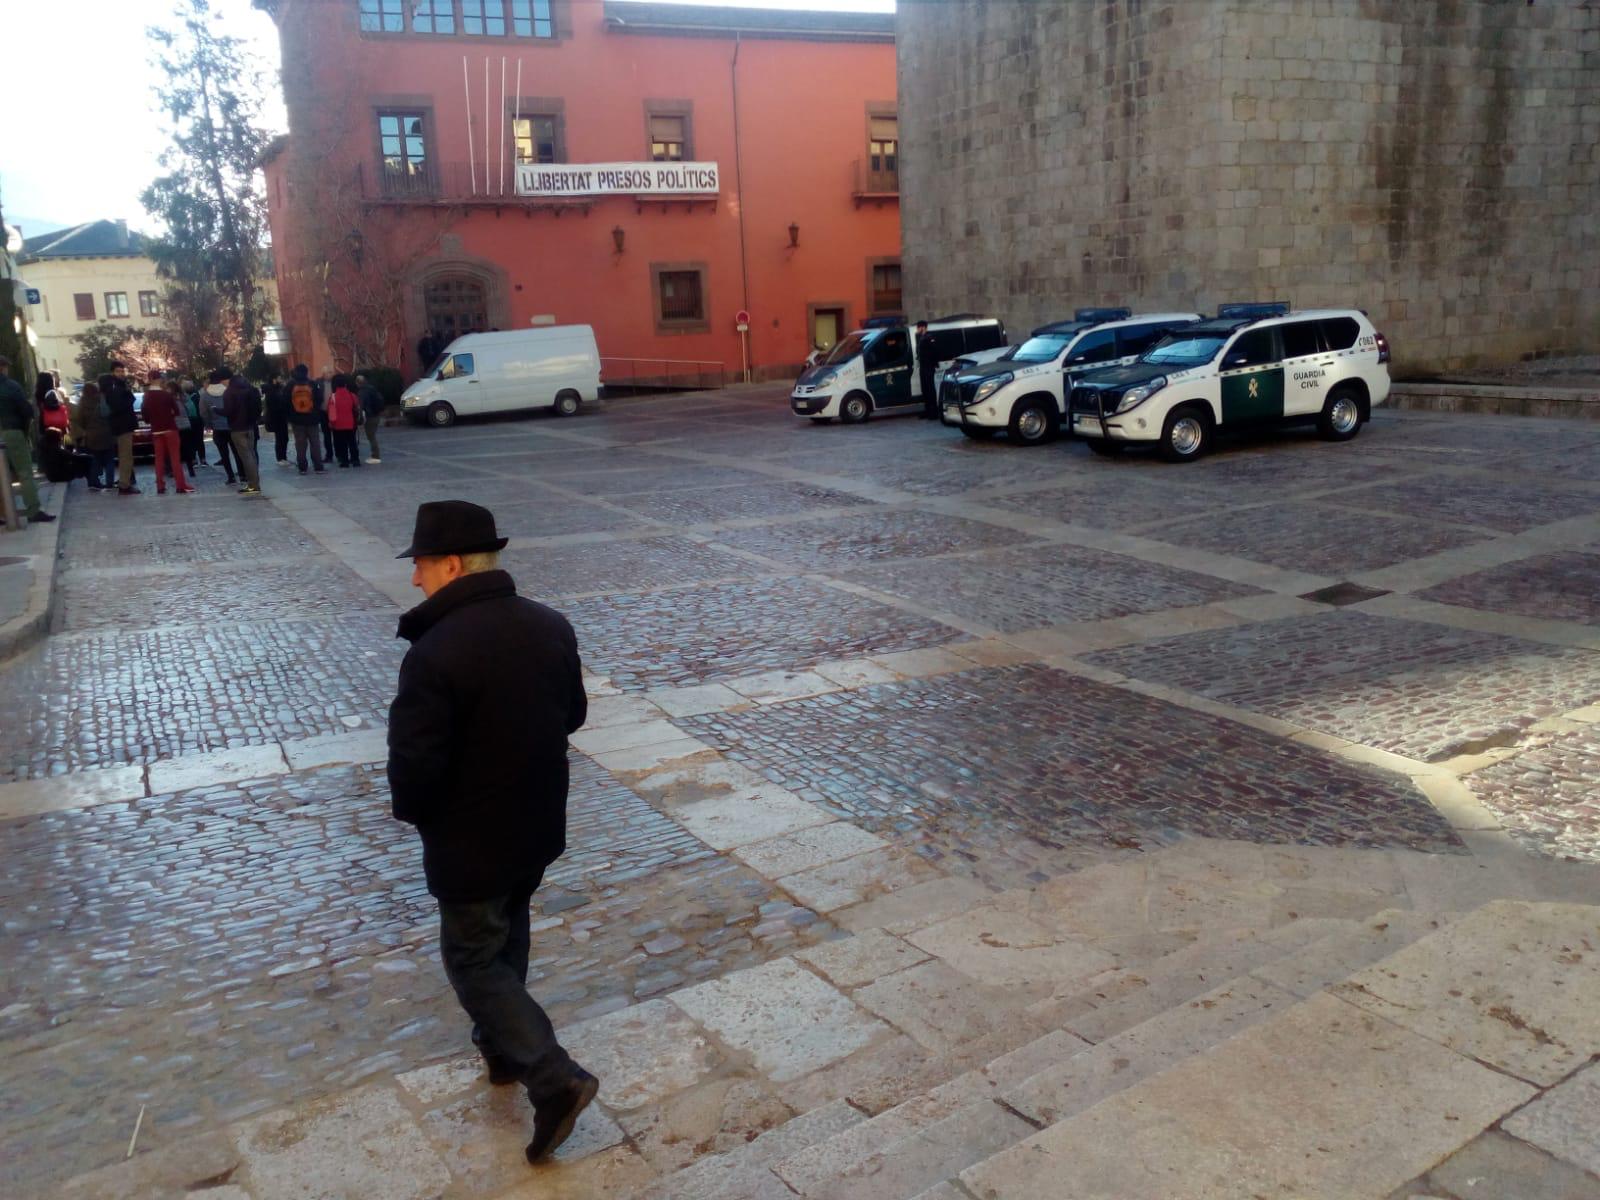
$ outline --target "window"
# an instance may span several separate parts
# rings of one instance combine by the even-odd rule
[[[898,192],[898,122],[896,116],[889,115],[869,116],[868,172],[869,176],[867,190],[873,192]]]
[[[900,311],[902,304],[901,268],[898,262],[875,264],[871,269],[871,312],[876,313],[894,313]]]
[[[558,139],[559,125],[558,117],[553,114],[537,114],[514,118],[513,127],[515,158],[516,163],[555,163],[563,161]]]
[[[552,38],[554,34],[550,0],[509,0],[514,34],[520,37]]]
[[[93,293],[75,293],[74,298],[75,312],[78,320],[95,320],[96,316]]]
[[[1003,326],[997,323],[965,327],[961,332],[964,352],[973,352],[997,348],[1006,345],[1006,340]]]
[[[869,370],[897,366],[909,361],[909,334],[902,330],[894,330],[886,333],[869,345],[864,366]]]
[[[650,156],[653,162],[674,162],[683,161],[689,157],[687,150],[687,117],[682,115],[653,115],[649,117]]]
[[[1157,324],[1122,327],[1116,331],[1117,347],[1117,358],[1141,355],[1163,337],[1169,327]]]
[[[412,22],[412,33],[450,35],[455,32],[454,11],[454,0],[412,0],[413,5]]]
[[[699,322],[705,320],[701,274],[697,271],[662,271],[659,277],[659,291],[662,323],[679,322]]]
[[[504,0],[461,0],[461,20],[463,33],[476,36],[505,36],[506,30]]]
[[[390,112],[378,114],[380,142],[385,188],[390,191],[420,190],[426,187],[428,176],[428,162],[425,131],[425,114],[418,112]]]
[[[1282,341],[1284,358],[1289,359],[1310,356],[1320,353],[1319,323],[1315,321],[1301,321],[1279,326]]]
[[[1320,322],[1323,338],[1329,351],[1339,351],[1349,349],[1356,344],[1360,331],[1358,322],[1350,317],[1325,319]]]
[[[360,29],[364,32],[375,32],[398,33],[404,31],[403,0],[360,0]]]
[[[1067,361],[1072,365],[1110,361],[1116,357],[1116,339],[1114,330],[1096,330],[1083,335],[1075,344],[1069,354]]]
[[[1273,328],[1248,331],[1238,337],[1225,357],[1222,365],[1224,369],[1259,365],[1277,361],[1276,341]]]
[[[128,293],[124,292],[108,292],[104,294],[106,314],[108,318],[129,317]]]
[[[161,308],[158,295],[155,291],[140,291],[138,295],[140,315],[144,317],[153,317],[161,315]]]
[[[459,353],[450,357],[438,373],[438,379],[450,379],[471,376],[475,370],[474,356],[469,353]]]

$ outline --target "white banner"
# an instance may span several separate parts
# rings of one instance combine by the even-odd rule
[[[526,196],[660,195],[715,194],[720,190],[717,163],[646,162],[641,163],[545,164],[517,164],[516,194]]]

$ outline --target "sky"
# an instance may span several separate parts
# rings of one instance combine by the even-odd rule
[[[166,77],[144,33],[150,24],[171,24],[172,0],[7,0],[6,15],[8,117],[0,124],[0,198],[7,221],[28,235],[96,219],[126,219],[133,230],[156,231],[139,202],[139,194],[160,171],[158,160],[165,141],[164,119],[158,111],[154,90]],[[278,40],[272,20],[245,0],[212,0],[212,8],[225,30],[243,39],[259,57],[268,81],[263,123],[274,133],[286,128],[277,86]],[[893,11],[893,0],[696,0],[700,2],[758,7]],[[578,5],[600,0],[573,0]]]

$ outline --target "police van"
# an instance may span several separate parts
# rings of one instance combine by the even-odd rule
[[[903,324],[857,329],[840,341],[819,363],[799,376],[791,395],[791,411],[819,423],[838,417],[845,423],[857,423],[878,412],[908,411],[922,403],[922,385],[917,340],[912,328]],[[1004,325],[996,318],[967,314],[929,320],[921,351],[935,366],[963,354],[1007,345]]]
[[[1189,461],[1204,455],[1218,430],[1314,422],[1324,438],[1344,441],[1357,435],[1375,405],[1385,402],[1390,390],[1388,341],[1361,311],[1353,309],[1291,311],[1286,303],[1223,305],[1215,317],[1175,331],[1146,351],[1135,363],[1092,372],[1076,380],[1069,397],[1072,428],[1097,453],[1113,455],[1129,445],[1154,445],[1168,461]]]
[[[1015,444],[1038,445],[1055,439],[1067,415],[1066,399],[1073,378],[1084,371],[1115,364],[1128,364],[1169,332],[1200,319],[1198,313],[1155,313],[1135,315],[1128,308],[1086,308],[1077,310],[1073,319],[1042,326],[1025,342],[1000,359],[947,374],[940,394],[942,423],[960,427],[969,438],[988,439],[1005,430]]]

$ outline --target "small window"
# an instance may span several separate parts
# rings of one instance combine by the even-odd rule
[[[995,348],[1006,344],[1004,329],[1000,324],[986,324],[964,328],[961,332],[964,353]]]
[[[1097,330],[1084,334],[1074,345],[1066,358],[1069,366],[1112,361],[1117,355],[1117,340],[1113,330]]]
[[[506,31],[504,0],[461,0],[461,20],[463,33],[474,36],[486,36],[503,37]]]
[[[661,271],[658,278],[659,298],[662,324],[699,323],[706,320],[703,296],[702,273],[697,270]]]
[[[75,293],[74,300],[76,317],[80,320],[95,320],[96,316],[93,293]]]
[[[124,318],[130,316],[127,292],[108,292],[104,294],[106,312],[107,318]]]
[[[514,34],[520,37],[553,38],[554,34],[550,0],[509,0]]]
[[[1273,329],[1267,328],[1247,332],[1239,336],[1225,355],[1222,366],[1226,369],[1270,363],[1278,361],[1276,341]]]
[[[428,165],[424,114],[419,112],[392,112],[378,114],[381,156],[386,186],[407,188],[426,178]]]
[[[1170,326],[1159,324],[1124,326],[1115,331],[1117,346],[1116,358],[1141,355],[1164,336]]]
[[[454,0],[413,0],[412,33],[451,35],[455,32],[454,7]]]
[[[1326,347],[1329,351],[1347,350],[1355,346],[1360,334],[1360,327],[1358,322],[1351,317],[1326,319],[1319,322]]]
[[[898,313],[902,306],[902,287],[901,268],[899,263],[875,264],[871,270],[871,312],[876,313]]]
[[[672,162],[683,161],[689,157],[687,142],[687,117],[680,115],[653,115],[649,117],[650,157],[655,162]]]
[[[519,163],[556,163],[562,161],[558,140],[558,118],[554,115],[543,114],[513,118],[515,159]]]
[[[1299,321],[1279,326],[1282,343],[1283,359],[1292,359],[1314,355],[1321,352],[1319,329],[1319,321]]]
[[[868,190],[875,192],[898,192],[898,122],[896,116],[874,116],[869,118],[868,168],[869,172]]]
[[[138,293],[140,316],[145,317],[153,317],[161,315],[161,308],[158,294],[154,291],[142,291]]]
[[[397,33],[404,32],[403,0],[360,0],[360,29],[364,32],[376,32]]]
[[[473,375],[475,368],[474,356],[469,353],[458,353],[451,356],[438,373],[438,379],[451,379]]]

